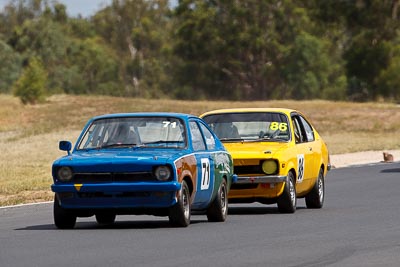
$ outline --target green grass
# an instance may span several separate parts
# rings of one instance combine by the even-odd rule
[[[90,117],[108,113],[154,111],[179,112],[198,115],[210,110],[222,108],[249,107],[280,107],[297,109],[303,112],[315,126],[327,144],[331,154],[337,154],[373,150],[379,151],[400,149],[400,106],[392,103],[356,103],[321,101],[266,101],[244,102],[156,100],[99,96],[76,96],[58,95],[48,98],[47,102],[39,105],[22,105],[17,98],[7,95],[0,95],[0,206],[40,201],[51,200],[53,195],[50,190],[52,161],[66,153],[58,150],[58,140],[68,140],[75,142],[83,126]]]

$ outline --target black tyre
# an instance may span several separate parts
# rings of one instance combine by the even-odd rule
[[[295,186],[295,180],[294,176],[292,172],[289,172],[287,178],[287,182],[286,180],[284,190],[282,194],[282,195],[278,197],[278,199],[277,203],[279,212],[284,213],[294,213],[296,210],[297,200],[297,196]]]
[[[322,208],[324,202],[325,192],[325,187],[323,169],[321,169],[319,173],[318,178],[315,183],[311,191],[305,196],[305,200],[307,208],[316,209]]]
[[[207,215],[208,221],[213,222],[222,222],[226,220],[228,211],[228,202],[227,191],[227,187],[225,179],[223,179],[218,190],[218,192],[215,198],[211,204],[207,211]]]
[[[191,210],[190,199],[190,192],[186,182],[182,180],[182,187],[180,192],[178,201],[174,206],[170,208],[169,213],[169,219],[170,223],[174,226],[181,227],[187,227],[190,223]]]
[[[114,223],[116,218],[116,214],[110,213],[96,213],[95,215],[97,223],[101,225],[109,225]]]
[[[57,228],[62,229],[73,229],[76,223],[76,219],[77,219],[76,215],[72,212],[61,207],[58,200],[57,196],[56,194],[54,200],[53,211],[54,223]]]

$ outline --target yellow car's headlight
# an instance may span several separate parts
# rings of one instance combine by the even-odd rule
[[[278,165],[277,161],[273,160],[264,160],[262,164],[262,169],[264,173],[268,175],[277,174],[278,170]]]

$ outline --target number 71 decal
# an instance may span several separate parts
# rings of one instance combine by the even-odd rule
[[[201,190],[205,190],[209,189],[210,183],[210,163],[208,158],[202,158],[201,161]]]

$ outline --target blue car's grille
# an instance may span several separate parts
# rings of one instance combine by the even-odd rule
[[[124,192],[116,194],[108,194],[101,192],[78,192],[77,195],[81,198],[111,198],[116,196],[119,197],[148,197],[152,194],[149,192]]]
[[[151,172],[139,172],[135,173],[78,173],[74,174],[73,179],[73,183],[102,183],[123,182],[128,182],[151,181],[156,181],[156,179]]]

